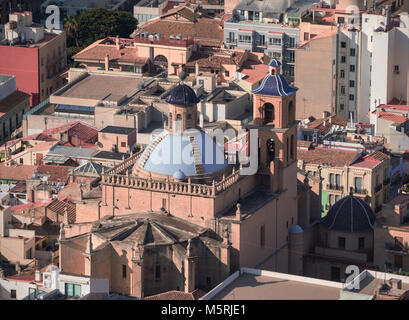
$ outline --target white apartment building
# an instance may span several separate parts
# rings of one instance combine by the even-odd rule
[[[373,111],[378,106],[382,104],[387,104],[394,100],[395,104],[399,104],[403,101],[408,101],[409,81],[408,82],[409,58],[409,14],[405,12],[400,14],[400,22],[398,26],[386,31],[382,31],[382,29],[376,29],[373,35],[372,70],[371,74],[370,99],[370,110]],[[375,123],[374,118],[376,115],[371,114],[371,123]]]

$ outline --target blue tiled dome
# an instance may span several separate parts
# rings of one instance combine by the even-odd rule
[[[172,176],[179,175],[179,169],[186,176],[190,176],[200,174],[208,174],[217,172],[224,169],[228,166],[227,161],[224,156],[224,152],[223,148],[216,144],[211,137],[202,131],[195,130],[190,133],[186,133],[183,135],[173,135],[166,133],[164,137],[159,136],[152,140],[150,144],[145,149],[138,161],[138,166],[150,172]],[[193,149],[197,153],[195,157],[193,154]]]
[[[269,62],[270,63],[267,65],[271,66],[276,67],[281,65],[281,62],[279,60],[273,59]]]
[[[295,224],[291,224],[289,228],[289,232],[292,233],[296,234],[303,233],[303,229],[300,226]]]
[[[263,80],[259,87],[258,87],[251,92],[261,94],[277,96],[288,96],[292,94],[298,90],[298,88],[290,86],[284,76],[280,74],[281,75],[267,75]]]
[[[187,85],[182,83],[177,86],[171,91],[169,95],[166,99],[166,102],[170,103],[170,104],[186,106],[194,104],[196,104],[200,101],[191,87]]]
[[[173,178],[177,179],[178,180],[184,180],[186,176],[185,176],[184,172],[179,169],[173,174]]]
[[[364,232],[374,230],[375,215],[369,205],[363,200],[357,197],[350,195],[341,199],[335,203],[321,222],[323,226],[328,229],[346,232]]]

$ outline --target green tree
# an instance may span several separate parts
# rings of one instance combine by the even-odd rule
[[[78,39],[78,35],[79,25],[75,16],[70,15],[69,17],[65,19],[65,22],[64,27],[67,34],[67,41],[74,40],[77,47],[79,47]]]
[[[129,12],[115,11],[111,11],[101,8],[82,11],[76,18],[78,25],[78,29],[77,33],[78,37],[78,45],[82,47],[89,45],[97,40],[110,36],[128,37],[136,29],[138,22]]]

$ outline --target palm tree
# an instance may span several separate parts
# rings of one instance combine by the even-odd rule
[[[79,25],[75,17],[76,16],[70,15],[65,21],[64,27],[69,37],[75,39],[76,46],[79,47],[78,40],[78,35]]]

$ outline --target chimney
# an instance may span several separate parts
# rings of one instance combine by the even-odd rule
[[[120,39],[118,34],[116,37],[116,46],[117,50],[120,50]]]
[[[108,53],[105,57],[105,70],[108,71],[109,71],[109,57]]]
[[[41,274],[40,270],[37,269],[35,272],[35,282],[41,282]]]

